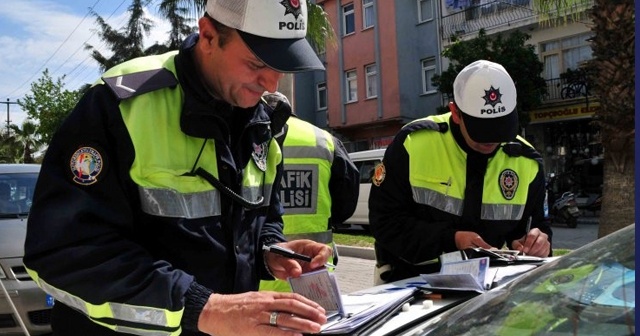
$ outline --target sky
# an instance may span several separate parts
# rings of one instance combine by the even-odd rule
[[[93,83],[100,75],[98,64],[90,56],[84,45],[89,43],[105,55],[109,53],[94,30],[98,27],[94,17],[90,13],[91,8],[113,28],[118,30],[127,23],[128,17],[127,8],[131,5],[131,0],[2,0],[0,7],[0,130],[7,126],[7,107],[11,124],[21,125],[27,115],[18,104],[10,104],[31,94],[31,84],[41,78],[44,70],[48,69],[50,75],[54,81],[61,77],[66,90],[75,90],[87,83]],[[145,41],[145,45],[150,45],[157,41],[165,42],[169,26],[156,12],[158,0],[151,3],[146,13],[156,24]]]

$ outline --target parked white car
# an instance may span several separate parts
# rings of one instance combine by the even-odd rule
[[[375,149],[366,151],[354,152],[348,154],[360,172],[360,183],[359,196],[356,208],[353,215],[345,221],[345,224],[352,225],[359,225],[366,229],[369,225],[368,212],[368,202],[371,185],[371,179],[376,165],[382,161],[386,149]]]
[[[40,169],[40,165],[34,164],[0,164],[0,335],[25,335],[25,327],[30,335],[42,335],[51,333],[50,321],[51,317],[51,308],[54,302],[53,298],[40,289],[27,273],[22,260],[24,253],[24,241],[26,236],[27,218],[31,206],[33,193]]]

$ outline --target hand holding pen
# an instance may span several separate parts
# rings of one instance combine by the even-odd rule
[[[298,277],[300,274],[323,267],[335,268],[335,265],[326,262],[332,254],[332,249],[325,244],[315,242],[311,240],[299,239],[276,245],[263,246],[265,261],[270,270],[274,276],[280,279],[285,279],[289,277]]]
[[[548,257],[551,250],[551,244],[548,235],[540,230],[539,228],[532,228],[532,218],[529,216],[525,229],[525,234],[522,238],[513,241],[512,246],[515,249],[522,251],[524,255],[540,257]]]

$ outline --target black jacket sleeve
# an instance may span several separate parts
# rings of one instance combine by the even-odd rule
[[[334,157],[331,169],[331,177],[329,183],[329,188],[332,200],[331,213],[330,222],[336,224],[340,224],[353,215],[356,207],[359,195],[359,185],[360,175],[355,165],[351,160],[342,142],[338,139],[333,137],[334,147]]]
[[[183,308],[186,293],[194,281],[193,276],[172,267],[168,262],[154,259],[140,244],[133,228],[134,214],[140,208],[137,188],[129,178],[129,170],[134,157],[133,147],[119,111],[118,102],[104,85],[98,85],[85,94],[54,136],[43,161],[28,222],[24,261],[27,267],[36,272],[40,285],[44,283],[71,295],[81,301],[93,304],[108,302],[126,303],[133,306],[154,307],[176,313]],[[94,183],[86,184],[76,183],[69,163],[75,151],[83,147],[90,147],[100,154],[102,167]]]

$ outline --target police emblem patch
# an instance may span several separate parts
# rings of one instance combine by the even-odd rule
[[[513,199],[519,183],[519,179],[517,173],[510,169],[506,169],[501,172],[499,179],[499,185],[501,189],[503,197],[508,200]]]
[[[302,13],[301,7],[300,0],[284,0],[279,3],[285,7],[285,15],[290,14],[294,15],[295,19],[299,19],[298,18]]]
[[[502,95],[500,92],[499,88],[495,89],[492,85],[489,90],[484,90],[485,92],[485,96],[481,97],[485,100],[485,105],[490,105],[495,108],[495,107],[498,103],[502,103],[501,99]]]
[[[382,163],[377,164],[375,168],[374,169],[374,173],[372,177],[372,183],[376,186],[380,186],[383,181],[384,181],[386,174],[386,169],[384,165],[384,163],[380,162]]]
[[[264,143],[258,145],[254,143],[253,146],[253,151],[251,155],[256,165],[261,171],[265,172],[267,167],[267,158],[268,150],[267,145],[268,144]]]
[[[81,185],[90,185],[96,183],[98,175],[100,174],[103,168],[103,160],[101,154],[95,149],[91,147],[81,147],[75,151],[70,160],[70,168],[73,175],[73,181]]]

